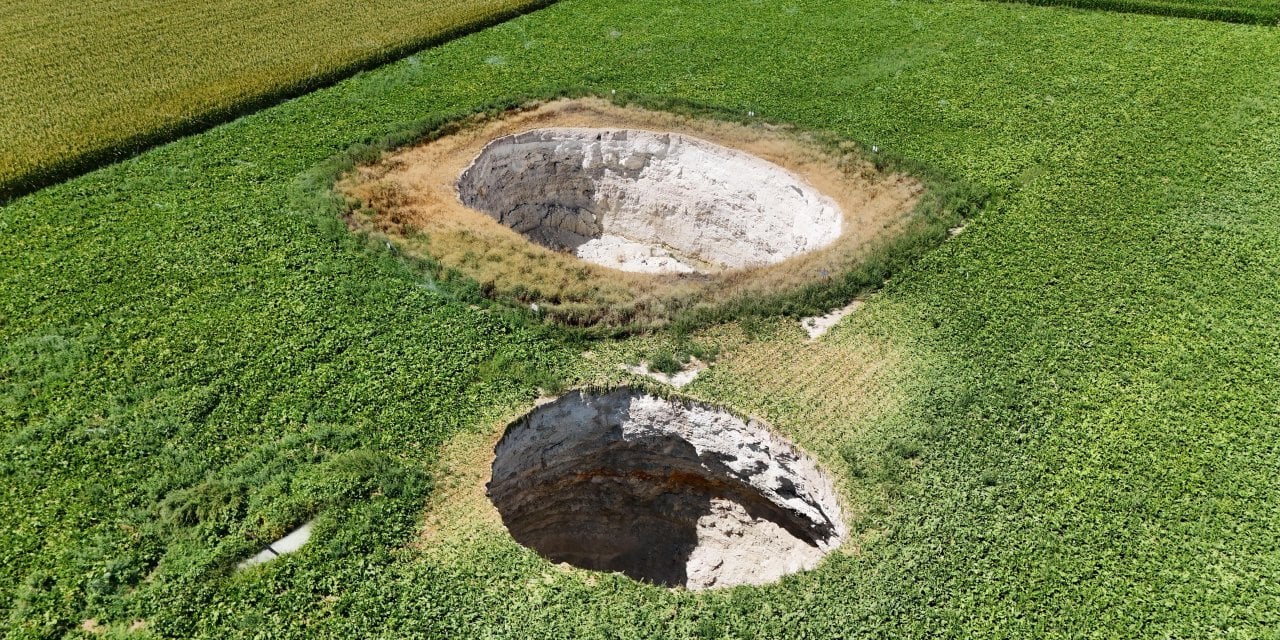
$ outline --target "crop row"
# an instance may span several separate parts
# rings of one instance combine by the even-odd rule
[[[1030,4],[1046,6],[1058,6],[1198,19],[1270,26],[1280,26],[1280,3],[1273,0],[1068,0],[1013,0]]]
[[[1280,67],[1280,31],[1213,22],[981,2],[571,0],[8,203],[0,216],[0,632],[13,637],[64,637],[91,620],[121,632],[139,620],[161,637],[1270,637],[1280,625],[1276,398],[1280,396],[1280,253]],[[930,166],[997,195],[962,233],[895,274],[874,299],[817,344],[805,343],[792,320],[778,344],[758,326],[751,346],[726,351],[691,391],[767,416],[854,485],[860,539],[817,569],[766,587],[693,594],[557,569],[505,536],[478,539],[467,555],[425,546],[417,535],[425,497],[451,479],[434,466],[439,444],[460,433],[479,433],[535,400],[536,385],[520,367],[562,375],[588,346],[509,318],[401,263],[391,248],[372,255],[292,202],[301,175],[351,145],[380,140],[414,122],[451,119],[505,99],[565,86],[676,98],[835,134]],[[301,552],[236,575],[233,562],[313,514],[316,533]],[[871,403],[831,396],[867,393]]]
[[[185,0],[70,3],[40,0],[16,5],[0,16],[0,85],[6,88],[0,95],[0,198],[28,191],[105,162],[120,159],[142,149],[320,86],[352,73],[546,3],[538,0],[431,0],[427,2],[331,0],[237,0],[215,3]]]

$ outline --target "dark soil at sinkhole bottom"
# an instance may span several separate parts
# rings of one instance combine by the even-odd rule
[[[684,399],[667,399],[625,387],[605,392],[575,391],[536,409],[510,425],[497,446],[488,493],[514,539],[550,560],[593,570],[616,571],[638,580],[695,589],[771,582],[787,574],[812,568],[847,535],[832,483],[810,458],[759,421],[742,419],[724,409]]]

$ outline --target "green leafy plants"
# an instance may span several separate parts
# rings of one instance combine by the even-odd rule
[[[8,202],[0,210],[0,588],[0,623],[9,637],[73,637],[85,628],[184,637],[1268,637],[1280,624],[1277,446],[1280,238],[1280,31],[1255,26],[986,2],[615,2],[570,0]],[[813,455],[839,483],[856,538],[817,567],[771,585],[687,594],[604,574],[562,570],[516,544],[478,508],[460,532],[434,532],[426,511],[458,494],[483,502],[488,433],[535,403],[542,374],[578,385],[579,357],[596,342],[485,298],[478,283],[434,270],[373,237],[353,237],[339,218],[315,215],[313,198],[332,197],[310,170],[359,143],[374,149],[410,123],[445,123],[487,107],[575,85],[592,94],[653,96],[832,133],[880,155],[920,162],[991,197],[960,234],[922,238],[932,249],[860,277],[877,285],[862,307],[823,337],[809,342],[791,317],[741,315],[725,332],[743,336],[688,388],[688,394],[763,418]],[[234,566],[277,536],[314,517],[315,533],[305,549],[247,572]],[[466,434],[476,438],[478,481],[440,466],[441,450]],[[919,441],[921,455],[906,460],[890,451],[892,441]],[[800,298],[779,310],[848,302],[835,297]]]
[[[1184,18],[1211,20],[1269,26],[1280,26],[1280,3],[1271,0],[1071,0],[1013,0],[1031,4],[1047,6],[1059,6],[1110,11],[1137,13]]]

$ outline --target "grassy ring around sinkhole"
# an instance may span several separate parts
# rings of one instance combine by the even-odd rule
[[[486,296],[536,310],[548,318],[575,327],[652,328],[675,322],[702,322],[749,313],[765,315],[821,312],[845,303],[937,243],[984,199],[976,191],[950,182],[916,164],[868,154],[856,143],[757,121],[735,122],[689,108],[680,113],[580,97],[532,101],[447,122],[371,152],[367,149],[334,180],[347,229],[385,242],[432,265],[443,277],[458,276],[475,281]],[[749,224],[736,226],[723,222],[740,215],[754,216]]]

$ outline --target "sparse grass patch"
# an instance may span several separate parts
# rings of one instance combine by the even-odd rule
[[[713,364],[722,350],[719,346],[696,340],[691,340],[687,338],[676,338],[669,346],[664,345],[651,352],[647,357],[636,357],[646,362],[650,370],[669,375],[673,375],[680,372],[695,359],[705,365]],[[631,364],[640,364],[637,360]]]

